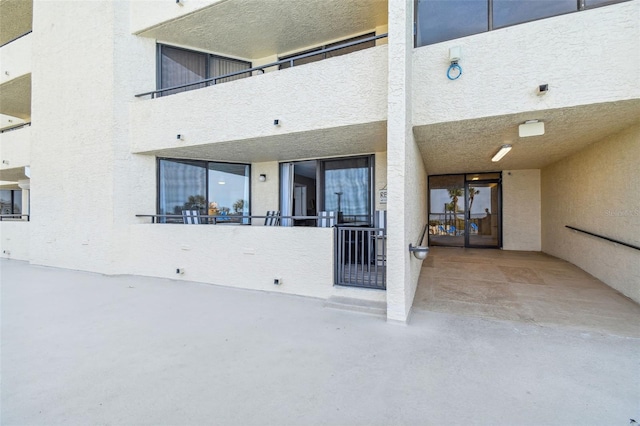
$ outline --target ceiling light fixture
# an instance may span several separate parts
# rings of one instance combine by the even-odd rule
[[[537,120],[529,120],[524,123],[519,125],[519,137],[524,137],[537,136],[544,135],[545,129],[544,122]]]
[[[493,156],[492,161],[493,162],[497,162],[501,160],[512,148],[512,145],[508,144],[504,144],[497,153]]]

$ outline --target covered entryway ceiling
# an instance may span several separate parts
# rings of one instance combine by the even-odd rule
[[[251,59],[286,53],[371,30],[387,23],[387,0],[307,0],[303,7],[296,7],[289,1],[244,0],[228,0],[219,2],[190,14],[142,31],[138,35],[157,39],[157,40],[205,50],[229,56]]]
[[[5,44],[31,30],[32,26],[33,0],[0,0],[0,46]]]
[[[430,175],[468,172],[478,172],[515,169],[539,169],[578,152],[587,146],[640,122],[640,99],[529,112],[461,121],[440,123],[414,127],[414,133],[416,142],[422,154],[427,171]],[[523,138],[518,137],[518,126],[528,120],[537,119],[545,123],[545,135]],[[500,162],[494,163],[490,160],[503,144],[510,144],[514,147]]]
[[[215,161],[246,162],[282,161],[329,157],[334,157],[386,151],[386,121],[377,122],[332,128],[251,139],[239,140],[144,152],[139,153],[155,155],[161,157],[196,159]]]

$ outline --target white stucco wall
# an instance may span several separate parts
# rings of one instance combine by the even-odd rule
[[[0,221],[0,257],[18,260],[29,260],[30,228],[30,222],[24,221],[2,220],[4,221]]]
[[[409,1],[389,3],[389,59],[387,144],[388,220],[387,289],[387,318],[392,321],[406,322],[410,314],[422,262],[414,258],[408,250],[409,243],[416,244],[427,218],[426,205],[426,174],[421,154],[414,141],[411,119],[412,103],[412,68],[411,63],[412,43],[413,2]]]
[[[502,197],[503,249],[508,250],[541,251],[541,203],[540,180],[540,170],[534,169],[532,170],[507,170],[502,172]]]
[[[138,124],[132,131],[132,148],[135,153],[179,146],[185,147],[201,144],[270,136],[357,124],[382,121],[386,119],[387,46],[378,46],[369,49],[314,63],[155,99],[138,99],[131,106],[131,120]],[[154,61],[146,78],[155,75]],[[185,141],[176,141],[176,134],[185,134]],[[273,126],[275,117],[281,120],[282,126]],[[151,85],[140,89],[139,93],[156,87]]]
[[[30,163],[31,126],[27,126],[19,129],[3,133],[0,133],[0,159],[8,161],[8,164],[0,162],[0,170],[10,169],[20,167],[28,166]]]
[[[265,215],[267,211],[279,211],[279,162],[262,162],[260,163],[252,163],[251,168],[252,181],[251,184],[251,209],[252,215]],[[259,179],[260,174],[266,174],[266,182],[260,182]],[[259,225],[264,224],[264,220],[256,220],[254,224]]]
[[[542,250],[573,263],[640,304],[640,270],[639,251],[567,229],[567,225],[635,245],[640,247],[640,170],[638,166],[640,157],[640,124],[591,145],[579,153],[545,168],[542,171]]]
[[[327,228],[278,227],[224,225],[140,224],[129,227],[129,244],[131,248],[130,274],[189,280],[242,288],[290,293],[323,298],[332,294],[333,290],[334,230]],[[282,279],[281,286],[275,286],[272,280],[277,277]],[[176,268],[184,268],[184,275],[176,274]]]
[[[21,76],[25,75],[31,72],[32,42],[33,34],[29,34],[1,47],[0,48],[0,85]]]
[[[590,10],[550,18],[422,47],[414,50],[413,110],[414,125],[420,125],[498,115],[636,98],[640,97],[640,1],[636,0]],[[446,73],[449,63],[449,49],[455,46],[462,46],[461,66],[464,74],[455,81],[447,80]],[[535,90],[539,84],[549,84],[550,90],[546,96],[537,96]],[[575,70],[579,70],[582,78],[575,78]]]

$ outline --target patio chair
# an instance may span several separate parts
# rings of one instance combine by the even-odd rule
[[[318,220],[317,227],[334,227],[336,224],[336,212],[334,211],[320,211],[318,214]]]
[[[279,226],[280,220],[280,211],[267,211],[264,226]]]
[[[198,210],[182,210],[183,222],[185,224],[200,224],[200,214]]]
[[[472,222],[471,221],[470,225],[472,229],[475,233],[478,233],[478,228],[477,224],[476,224]]]

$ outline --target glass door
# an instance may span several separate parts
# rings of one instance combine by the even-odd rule
[[[439,246],[452,246],[463,247],[465,243],[465,235],[466,223],[465,219],[466,203],[464,175],[443,175],[429,177],[429,203],[430,207],[429,216],[429,237],[430,245]]]
[[[501,245],[501,226],[500,179],[495,179],[489,180],[486,178],[494,176],[472,175],[467,175],[467,179],[465,183],[465,192],[467,203],[467,207],[465,216],[466,222],[465,247],[476,247],[499,248]]]

